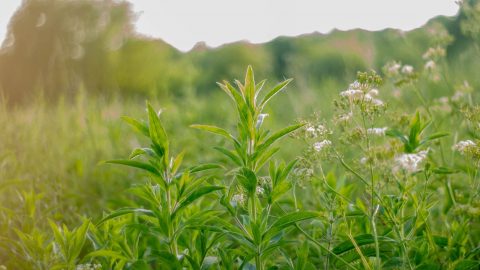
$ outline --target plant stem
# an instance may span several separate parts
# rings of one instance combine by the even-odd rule
[[[175,235],[174,225],[172,219],[171,221],[172,212],[172,208],[171,193],[169,184],[167,182],[166,193],[166,197],[168,209],[169,218],[168,221],[168,236],[170,247],[170,252],[175,255],[176,259],[178,256],[178,248]]]

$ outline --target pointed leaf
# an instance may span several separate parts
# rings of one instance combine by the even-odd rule
[[[104,162],[107,163],[124,165],[131,167],[138,168],[147,171],[156,175],[160,175],[157,169],[151,165],[146,163],[134,160],[111,160]]]
[[[260,104],[260,107],[263,108],[268,102],[268,101],[285,88],[292,80],[293,79],[288,79],[284,81],[275,86],[269,93],[267,93]]]

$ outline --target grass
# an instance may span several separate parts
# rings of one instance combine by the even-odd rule
[[[480,181],[478,175],[480,156],[480,125],[478,95],[460,76],[453,76],[440,64],[433,70],[419,68],[411,71],[403,64],[394,68],[386,67],[383,78],[373,71],[359,72],[354,83],[347,85],[325,84],[326,90],[312,93],[306,106],[302,106],[302,98],[289,90],[290,79],[275,85],[255,80],[251,66],[242,82],[219,84],[221,91],[206,98],[182,98],[145,107],[143,101],[118,99],[104,100],[80,94],[73,100],[59,101],[55,106],[38,99],[29,107],[13,108],[2,104],[0,143],[0,265],[9,269],[476,269],[480,263]],[[322,108],[320,113],[308,116],[311,107]],[[444,55],[434,59],[439,64]]]

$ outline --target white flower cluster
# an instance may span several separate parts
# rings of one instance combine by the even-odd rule
[[[349,113],[341,115],[338,117],[338,121],[342,122],[346,122],[350,120],[353,116],[353,114],[354,113],[350,112]]]
[[[241,194],[237,194],[233,195],[231,202],[231,204],[233,207],[237,207],[236,206],[244,204],[244,203],[246,199],[244,194],[240,193]]]
[[[434,48],[430,47],[423,55],[423,59],[427,60],[428,59],[432,59],[442,57],[446,55],[445,49],[439,46],[438,46]]]
[[[414,70],[413,66],[409,65],[404,65],[402,68],[401,72],[404,74],[409,75],[413,74]]]
[[[391,76],[393,76],[398,75],[401,67],[401,64],[395,61],[388,63],[385,67],[386,73]]]
[[[265,191],[263,187],[259,186],[257,186],[256,189],[256,193],[259,195],[263,195]]]
[[[78,270],[97,270],[102,268],[103,267],[99,264],[85,263],[87,264],[83,264],[77,265],[75,269]]]
[[[436,66],[436,64],[434,60],[430,60],[426,62],[424,66],[424,69],[430,71],[431,71],[435,70]]]
[[[306,125],[305,130],[308,137],[312,138],[316,138],[320,136],[323,136],[329,133],[328,129],[324,126],[323,125],[319,125],[315,126],[311,124],[307,124],[309,125]]]
[[[371,128],[367,129],[367,134],[371,135],[384,136],[385,136],[386,130],[387,132],[388,127],[385,127],[381,128]]]
[[[309,168],[295,168],[294,170],[293,168],[293,173],[296,177],[301,178],[309,178],[313,176],[313,169]]]
[[[463,140],[465,141],[460,141],[452,147],[452,149],[461,153],[461,154],[465,154],[471,152],[477,147],[477,144],[471,140]]]
[[[315,151],[320,152],[325,148],[331,146],[332,142],[329,140],[322,140],[324,141],[317,142],[313,144],[313,147]]]
[[[411,173],[418,171],[419,169],[420,164],[424,161],[427,156],[428,152],[428,150],[424,150],[417,153],[409,154],[403,154],[395,158],[396,166],[395,168],[394,166],[394,171],[402,170]]]
[[[351,103],[353,102],[357,102],[361,101],[370,102],[375,105],[379,106],[383,105],[383,101],[380,101],[382,100],[376,98],[380,92],[376,89],[371,89],[370,91],[366,92],[362,89],[368,89],[369,85],[363,85],[357,81],[353,82],[355,83],[350,84],[349,88],[347,90],[340,92],[340,96],[341,96],[348,99]]]

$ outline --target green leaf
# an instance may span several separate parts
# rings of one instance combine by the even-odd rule
[[[295,212],[287,214],[283,216],[276,220],[264,234],[264,239],[268,240],[272,238],[274,236],[279,233],[284,229],[295,224],[297,222],[314,218],[319,216],[318,214],[314,212],[304,211],[297,211],[299,212]]]
[[[420,145],[421,145],[429,141],[437,139],[448,136],[451,134],[444,132],[438,132],[440,133],[435,133],[431,135],[430,135],[425,138],[421,140]]]
[[[260,108],[263,108],[269,101],[272,98],[286,87],[292,80],[293,79],[288,79],[284,81],[275,86],[271,91],[267,93],[263,99],[260,104]]]
[[[255,193],[257,184],[257,178],[255,173],[251,170],[245,167],[242,167],[237,174],[237,180],[239,183],[250,195]]]
[[[124,208],[116,210],[111,213],[105,217],[96,224],[98,226],[104,223],[109,220],[125,215],[132,214],[137,214],[151,216],[155,216],[153,212],[153,211],[147,209],[139,208],[134,208],[128,207],[130,208]]]
[[[127,166],[141,169],[149,172],[154,174],[158,176],[160,175],[157,169],[151,165],[140,161],[132,160],[108,160],[110,161],[105,161],[105,163],[116,164],[124,165]]]
[[[391,137],[395,137],[401,140],[405,145],[408,144],[408,138],[403,134],[400,131],[396,130],[391,130],[393,129],[386,131],[386,135]]]
[[[457,270],[470,270],[479,269],[480,263],[480,261],[470,260],[465,259],[460,261],[456,264],[454,269]]]
[[[255,90],[255,86],[254,75],[252,67],[249,65],[247,68],[247,70],[245,78],[245,95],[246,99],[251,106],[255,105],[254,104]]]
[[[195,173],[200,172],[207,170],[216,169],[222,168],[223,167],[217,164],[209,163],[210,164],[205,164],[194,166],[189,168],[189,172],[191,173]]]
[[[147,105],[149,124],[149,135],[154,145],[160,149],[160,153],[156,153],[162,156],[168,156],[168,138],[166,133],[164,129],[156,112],[151,105],[147,101]]]
[[[195,125],[191,125],[190,127],[206,131],[219,135],[231,140],[236,141],[234,137],[229,133],[225,130],[221,128],[214,126],[209,125],[205,125],[193,124]]]
[[[85,254],[85,258],[91,258],[102,257],[111,258],[117,260],[128,260],[128,258],[124,256],[119,252],[111,250],[101,249],[90,252],[86,256]]]
[[[258,157],[262,152],[275,142],[284,136],[289,134],[305,125],[305,123],[301,123],[299,124],[293,125],[280,130],[273,134],[269,137],[262,143],[259,145],[254,155],[254,158]]]
[[[241,159],[237,156],[234,152],[222,147],[214,147],[214,149],[220,152],[226,156],[231,160],[237,165],[239,166],[243,166]]]
[[[172,215],[173,217],[178,211],[194,202],[196,200],[205,195],[218,190],[224,189],[224,187],[218,186],[204,186],[198,188],[187,196],[186,198],[182,200],[177,208]]]
[[[149,137],[149,130],[147,125],[133,118],[126,116],[121,117],[121,119],[127,123],[135,130],[139,132],[148,137]]]
[[[154,151],[152,149],[148,148],[137,148],[133,150],[129,157],[129,159],[133,159],[138,156],[145,155],[152,156],[150,157],[154,156]]]

